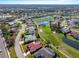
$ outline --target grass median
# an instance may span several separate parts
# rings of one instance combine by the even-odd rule
[[[13,58],[17,58],[17,57],[14,46],[13,46],[9,49],[10,55],[10,57]]]

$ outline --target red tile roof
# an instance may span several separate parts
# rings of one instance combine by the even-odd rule
[[[42,47],[42,44],[39,42],[34,42],[27,44],[27,46],[29,50],[31,53],[36,51],[38,49]]]

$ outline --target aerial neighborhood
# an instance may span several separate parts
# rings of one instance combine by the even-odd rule
[[[79,58],[79,4],[78,6],[70,5],[63,5],[65,6],[61,5],[59,6],[55,5],[57,6],[51,5],[20,5],[21,6],[17,5],[2,5],[2,8],[0,4],[0,58]]]

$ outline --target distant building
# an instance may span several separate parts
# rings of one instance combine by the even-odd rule
[[[68,28],[62,28],[59,30],[63,33],[69,33],[70,31],[70,29]]]
[[[52,20],[49,21],[50,27],[52,29],[53,29],[53,25],[55,25],[55,22]]]
[[[32,53],[36,51],[42,47],[42,44],[39,42],[32,42],[28,44],[27,45],[28,50],[29,48],[30,53]]]
[[[79,33],[75,32],[71,32],[70,35],[79,40]]]
[[[63,20],[60,25],[62,27],[68,27],[68,21],[67,20]]]
[[[12,21],[7,23],[12,26],[12,25],[16,24],[16,21]]]
[[[55,53],[51,48],[48,47],[44,47],[42,48],[35,53],[34,52],[34,57],[37,58],[50,58],[55,57],[56,54]]]
[[[28,28],[27,31],[29,34],[34,34],[35,32],[35,28],[36,27],[32,26]]]
[[[59,20],[54,20],[56,21],[50,21],[50,26],[52,30],[58,31],[59,26],[60,28],[60,24]]]
[[[10,31],[12,33],[16,33],[17,32],[17,28],[11,28]]]
[[[78,41],[79,39],[79,34],[75,36],[74,36]]]
[[[73,19],[69,22],[69,23],[71,27],[75,28],[79,28],[79,20]]]
[[[6,17],[8,18],[3,18],[4,20],[2,21],[9,22],[14,21],[16,19],[12,17]]]
[[[26,22],[28,26],[33,26],[32,19],[30,18],[28,18]]]

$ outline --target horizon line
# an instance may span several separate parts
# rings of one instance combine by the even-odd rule
[[[0,4],[1,5],[79,5],[79,4]]]

